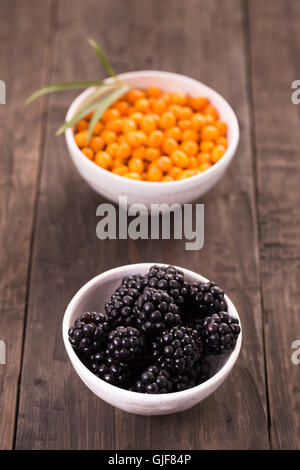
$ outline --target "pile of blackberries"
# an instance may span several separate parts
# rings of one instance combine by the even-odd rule
[[[79,358],[95,375],[111,384],[132,391],[155,394],[176,392],[194,387],[208,379],[210,373],[207,359],[208,355],[218,355],[234,348],[240,331],[239,320],[228,314],[224,292],[213,282],[189,284],[184,280],[184,273],[173,266],[166,267],[154,265],[145,276],[139,274],[125,278],[105,306],[105,313],[85,312],[75,322],[74,326],[69,329],[69,339]]]

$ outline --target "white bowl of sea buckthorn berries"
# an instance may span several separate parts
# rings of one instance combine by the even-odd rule
[[[144,203],[148,208],[155,203],[182,204],[195,200],[210,190],[224,174],[236,151],[239,139],[239,128],[236,116],[228,102],[214,90],[198,81],[179,74],[157,71],[138,71],[118,75],[118,80],[128,87],[128,91],[108,107],[94,126],[92,136],[88,140],[88,129],[92,114],[87,115],[77,122],[75,128],[66,129],[66,141],[72,159],[80,174],[95,191],[112,201],[118,203],[120,195],[127,196],[127,203]],[[79,95],[72,103],[65,120],[70,121],[94,91],[92,86]],[[106,83],[113,82],[111,77]]]

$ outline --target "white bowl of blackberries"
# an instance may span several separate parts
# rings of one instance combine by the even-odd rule
[[[63,338],[68,355],[75,370],[87,387],[100,398],[123,411],[143,415],[162,415],[184,411],[197,404],[215,391],[228,376],[239,355],[242,339],[241,323],[236,308],[220,287],[198,274],[186,269],[162,264],[143,263],[119,267],[105,272],[92,279],[79,290],[68,305],[63,322]]]

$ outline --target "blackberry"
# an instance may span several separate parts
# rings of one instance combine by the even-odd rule
[[[119,365],[124,368],[124,365],[131,363],[138,358],[142,351],[144,344],[144,337],[136,328],[120,326],[115,329],[109,333],[107,348],[106,349],[107,361],[109,365]]]
[[[173,387],[174,391],[179,391],[186,390],[193,387],[198,385],[206,381],[209,377],[209,366],[208,362],[203,360],[198,361],[194,364],[193,368],[183,373],[174,376],[173,381]]]
[[[114,328],[121,325],[130,326],[136,326],[136,318],[133,312],[133,307],[135,302],[138,298],[140,296],[140,292],[134,288],[126,287],[126,285],[120,285],[116,290],[111,297],[109,301],[105,306],[105,311],[112,327]]]
[[[135,275],[124,277],[121,284],[129,289],[133,289],[131,288],[138,290],[140,294],[142,294],[147,284],[143,276],[139,274],[137,275]]]
[[[144,292],[137,300],[133,309],[134,316],[136,314],[137,323],[144,333],[148,333],[159,334],[168,328],[181,323],[181,318],[178,306],[174,303],[174,299],[165,292],[161,290],[157,290],[149,287]]]
[[[131,389],[133,391],[144,393],[154,394],[163,393],[169,393],[173,391],[173,386],[171,380],[170,374],[168,372],[156,365],[151,365],[141,374],[139,378]]]
[[[163,333],[156,341],[152,343],[152,356],[158,365],[171,372],[182,373],[190,370],[199,359],[202,352],[202,343],[196,330],[182,326],[176,326],[168,331]]]
[[[153,265],[146,276],[144,276],[144,283],[149,287],[165,291],[172,297],[173,297],[174,301],[179,308],[183,308],[184,303],[188,293],[188,284],[184,280],[184,273],[173,266],[164,267],[156,265]]]
[[[85,358],[89,358],[91,354],[95,354],[104,348],[108,335],[110,329],[107,317],[104,313],[89,312],[85,312],[75,321],[74,326],[70,328],[68,332],[69,336],[69,341],[79,356]]]
[[[222,312],[216,313],[203,319],[196,327],[202,338],[205,354],[220,354],[227,350],[233,349],[235,347],[238,336],[241,330],[239,324],[239,320],[226,312]]]
[[[201,283],[194,283],[190,285],[188,299],[189,301],[187,306],[189,310],[188,314],[194,317],[204,317],[222,311],[227,311],[227,306],[226,302],[224,298],[224,294],[223,290],[218,287],[215,282],[209,282],[205,283],[199,282]]]
[[[107,382],[118,387],[125,388],[129,387],[131,379],[131,373],[128,366],[125,364],[120,365],[115,363],[110,364],[106,362],[98,361],[100,362],[94,361],[89,366],[90,370],[98,377]]]

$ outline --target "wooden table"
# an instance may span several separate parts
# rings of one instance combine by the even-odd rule
[[[300,78],[300,2],[296,0],[142,0],[42,0],[0,0],[0,77],[7,84],[7,105],[1,105],[0,214],[1,278],[0,337],[7,345],[7,364],[0,366],[0,448],[7,449],[294,449],[300,447],[300,368],[291,361],[293,340],[300,339],[300,200],[299,181],[300,159],[299,107],[291,102],[291,82]],[[101,43],[117,72],[141,69],[157,69],[182,73],[205,82],[217,90],[231,103],[239,118],[241,137],[236,158],[220,184],[199,202],[205,202],[205,246],[201,251],[184,251],[184,241],[100,241],[96,236],[96,207],[103,201],[81,179],[67,154],[64,138],[56,138],[54,134],[75,94],[56,94],[25,108],[24,99],[33,91],[49,82],[76,79],[93,79],[105,76],[87,43],[87,37],[94,37]],[[239,361],[229,378],[215,394],[188,412],[164,417],[138,417],[116,410],[95,397],[76,376],[65,353],[61,333],[62,316],[68,302],[81,285],[98,273],[123,264],[153,260],[175,263],[199,272],[216,281],[228,292],[238,308],[244,327],[244,343]]]

